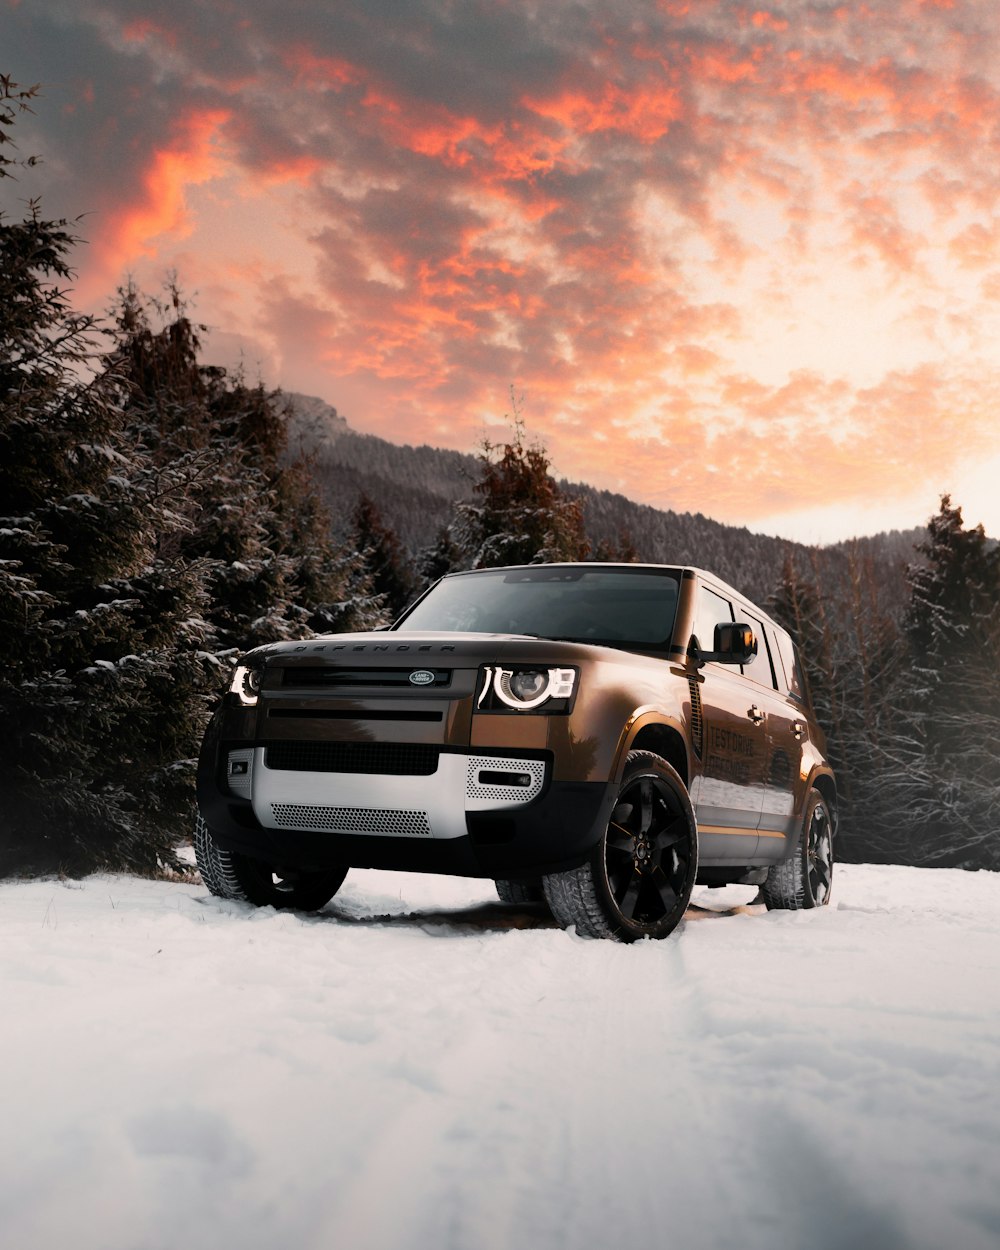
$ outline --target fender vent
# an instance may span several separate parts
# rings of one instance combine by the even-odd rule
[[[695,676],[689,676],[688,680],[691,700],[690,729],[692,746],[697,756],[701,757],[703,752],[704,730],[701,690],[701,684]]]
[[[389,810],[273,803],[271,809],[276,825],[281,828],[367,835],[406,837],[431,837],[431,830],[426,812],[410,810]]]

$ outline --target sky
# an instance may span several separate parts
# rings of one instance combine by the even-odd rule
[[[127,279],[154,295],[173,272],[206,326],[206,357],[285,389],[323,397],[363,433],[468,451],[505,436],[515,405],[531,438],[547,446],[555,472],[644,502],[814,543],[923,524],[948,491],[969,521],[1000,537],[1000,12],[994,0],[800,0],[778,5],[697,0],[0,0],[0,72],[43,87],[32,116],[18,119],[16,141],[44,163],[0,187],[0,207],[11,216],[37,194],[47,215],[80,216],[75,301],[84,310],[104,310]]]

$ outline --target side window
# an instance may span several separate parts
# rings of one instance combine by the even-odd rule
[[[798,658],[790,637],[782,630],[775,630],[778,651],[788,692],[795,698],[804,700],[804,685]]]
[[[714,650],[715,626],[721,623],[731,623],[734,619],[730,602],[707,587],[700,585],[694,632],[702,651],[710,651]]]
[[[758,646],[758,653],[750,665],[744,666],[744,673],[764,686],[770,686],[774,689],[778,688],[774,663],[764,625],[757,617],[740,608],[740,619],[752,627]]]

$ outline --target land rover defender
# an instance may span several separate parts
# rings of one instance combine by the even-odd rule
[[[630,940],[665,937],[682,918],[694,885],[757,884],[768,908],[812,908],[830,900],[837,807],[836,787],[790,637],[771,617],[717,577],[700,569],[634,564],[567,563],[481,570],[442,577],[387,630],[265,645],[242,656],[205,736],[198,772],[197,862],[208,889],[217,895],[264,905],[317,909],[330,900],[352,866],[454,874],[493,879],[504,901],[547,904],[558,922],[584,936]]]

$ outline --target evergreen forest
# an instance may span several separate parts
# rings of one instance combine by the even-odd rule
[[[0,875],[123,869],[148,875],[179,870],[177,852],[193,827],[193,768],[204,727],[240,651],[262,642],[385,625],[434,579],[456,569],[564,559],[640,560],[708,567],[765,606],[795,637],[840,786],[840,859],[1000,870],[1000,550],[946,495],[924,529],[817,549],[719,524],[702,516],[661,511],[553,477],[546,451],[529,440],[515,403],[507,438],[468,455],[395,445],[353,432],[332,411],[202,362],[200,327],[174,281],[155,299],[128,285],[117,293],[114,316],[100,321],[75,311],[68,293],[76,226],[29,202],[25,213],[0,215],[0,633],[7,661],[0,676],[0,711],[5,729],[0,757]],[[35,93],[0,75],[0,191],[29,175],[32,158],[19,160],[11,130]]]

